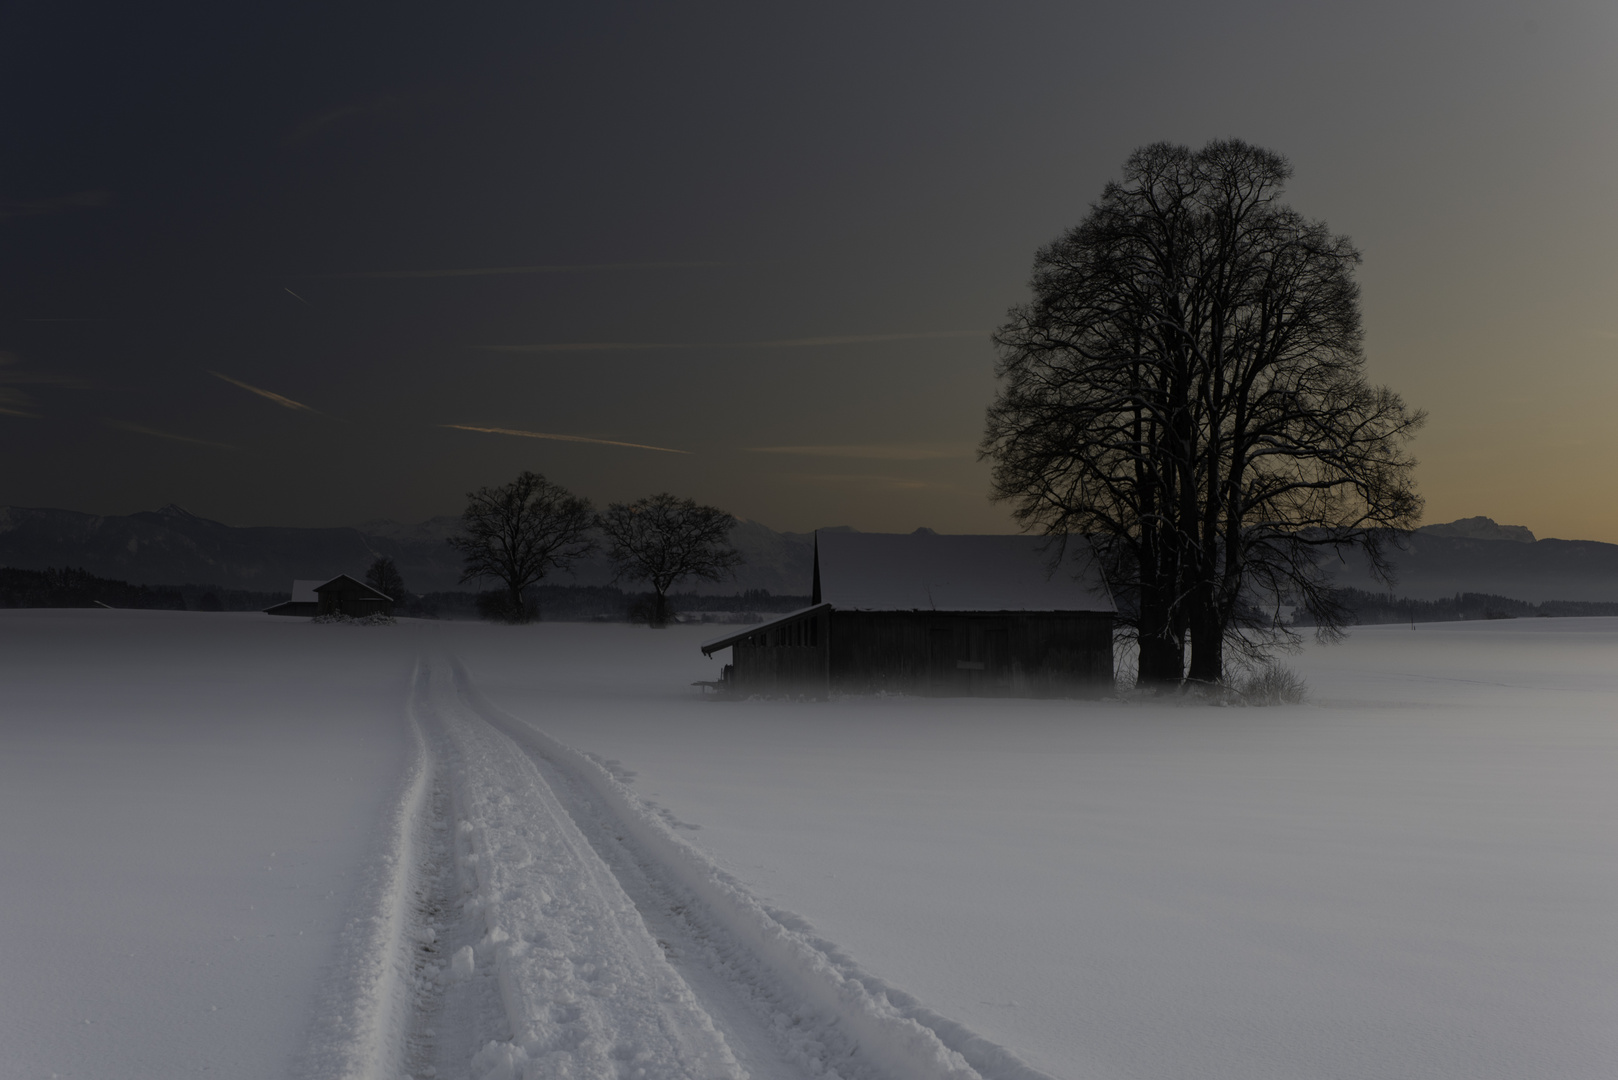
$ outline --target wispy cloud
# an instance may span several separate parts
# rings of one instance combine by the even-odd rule
[[[104,190],[88,190],[52,197],[30,200],[17,200],[0,198],[0,219],[51,214],[75,210],[98,208],[109,204],[112,200],[112,193]]]
[[[471,347],[488,351],[522,353],[539,353],[716,349],[772,349],[821,347],[906,341],[988,337],[983,330],[943,330],[880,334],[820,336],[799,338],[722,342],[582,342],[515,345],[477,345]]]
[[[31,396],[19,388],[26,385],[47,386],[83,389],[91,384],[79,378],[32,370],[22,367],[22,359],[15,354],[0,350],[0,414],[28,418],[38,418],[38,414],[31,411],[37,404]]]
[[[313,279],[422,279],[512,275],[577,273],[607,271],[707,268],[731,265],[724,262],[684,261],[680,262],[636,262],[589,264],[551,264],[463,268],[368,271],[305,275]]]
[[[520,353],[603,352],[610,351],[664,351],[705,347],[698,343],[643,343],[621,342],[576,342],[521,345],[475,345],[469,347],[485,351]]]
[[[875,490],[898,491],[925,490],[954,490],[956,485],[920,480],[914,478],[861,474],[794,474],[793,478],[803,482],[820,485],[857,487]]]
[[[330,108],[307,119],[287,134],[282,140],[282,146],[290,146],[336,130],[362,119],[391,111],[407,102],[407,97],[398,95],[378,95]]]
[[[945,443],[901,443],[897,444],[850,444],[758,447],[747,448],[751,453],[872,460],[913,461],[971,458],[975,453],[975,448],[969,444]]]
[[[224,381],[275,403],[290,410],[306,412],[316,415],[323,415],[317,410],[307,405],[271,391],[260,388],[214,371],[207,372]]]
[[[107,421],[108,426],[120,430],[136,434],[182,443],[234,451],[239,448],[230,445],[186,436],[125,422],[115,421]]]
[[[496,427],[456,424],[442,424],[436,426],[449,429],[555,441],[585,443],[641,449],[680,454],[689,454],[689,451],[629,442],[563,434],[545,433]]]

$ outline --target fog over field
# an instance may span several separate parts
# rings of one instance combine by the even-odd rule
[[[1307,705],[1228,709],[1127,702],[842,697],[828,702],[706,700],[690,682],[714,675],[696,627],[446,624],[326,625],[248,614],[88,611],[0,612],[0,855],[1,1043],[14,1076],[328,1076],[1179,1077],[1415,1076],[1432,1078],[1609,1077],[1618,1066],[1612,990],[1618,940],[1614,768],[1618,763],[1618,619],[1552,619],[1358,628],[1342,646],[1311,648],[1292,662],[1312,688]]]
[[[1370,3],[835,3],[117,3],[0,3],[0,506],[0,1080],[1613,1080],[1618,1074],[1618,376],[1614,283],[1618,3]]]

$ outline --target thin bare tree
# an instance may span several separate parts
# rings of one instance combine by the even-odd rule
[[[592,533],[595,517],[591,502],[531,471],[524,471],[514,482],[498,487],[483,487],[470,493],[462,518],[465,534],[447,540],[463,557],[462,583],[486,577],[498,579],[505,589],[504,615],[511,622],[527,622],[538,615],[525,596],[525,590],[541,581],[550,570],[563,569],[598,546]]]
[[[365,575],[365,583],[388,596],[402,609],[407,601],[406,588],[401,575],[393,559],[387,556],[380,556],[372,562]]]
[[[620,579],[645,580],[655,593],[650,625],[664,627],[671,618],[666,595],[674,584],[692,577],[716,582],[731,574],[744,557],[729,544],[728,535],[736,523],[732,514],[663,492],[628,503],[611,504],[598,523],[608,542],[608,554]]]

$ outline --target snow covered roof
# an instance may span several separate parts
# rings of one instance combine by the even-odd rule
[[[392,598],[367,584],[346,574],[341,574],[325,582],[316,584],[314,590],[317,594],[332,589],[342,589],[346,586],[362,596],[391,601]]]
[[[293,581],[290,602],[300,602],[313,603],[319,601],[315,589],[325,582],[320,579],[299,579]]]
[[[1052,574],[1043,538],[1024,535],[942,535],[922,530],[909,534],[879,534],[835,531],[821,532],[816,536],[815,599],[841,610],[900,611],[1065,611],[1114,612],[1116,608],[1087,543],[1070,541],[1065,563]]]
[[[732,645],[741,639],[777,626],[787,624],[827,608],[831,605],[821,603],[802,608],[761,623],[748,624],[740,629],[703,643],[700,650],[706,655],[710,655],[714,652]]]

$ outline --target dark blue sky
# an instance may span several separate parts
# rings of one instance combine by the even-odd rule
[[[972,452],[993,387],[988,334],[1023,290],[1034,249],[1074,223],[1136,145],[1237,136],[1286,153],[1297,168],[1290,201],[1358,242],[1371,371],[1434,417],[1416,449],[1432,521],[1482,512],[1547,534],[1618,540],[1618,462],[1605,431],[1618,394],[1613,117],[1618,114],[1618,17],[1610,4],[501,4],[115,5],[51,2],[0,8],[0,401],[1,503],[121,513],[172,501],[229,523],[337,524],[458,512],[464,491],[533,468],[603,503],[669,488],[781,528],[1007,530]]]

